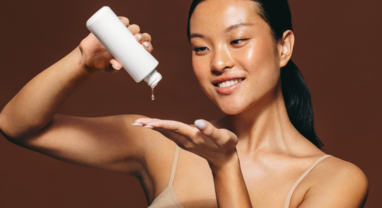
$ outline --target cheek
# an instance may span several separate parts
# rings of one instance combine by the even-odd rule
[[[277,60],[276,55],[274,49],[273,41],[266,38],[261,39],[259,38],[250,44],[243,50],[238,53],[236,57],[241,60],[240,63],[242,63],[248,71],[250,73],[254,73],[252,72],[258,73],[264,70],[268,70],[272,68],[277,68]]]
[[[240,65],[239,67],[243,69],[248,73],[246,85],[247,85],[245,94],[248,96],[246,100],[249,99],[255,102],[263,97],[273,93],[275,90],[278,84],[280,73],[280,68],[276,53],[275,54],[274,44],[272,39],[263,38],[262,40],[258,39],[250,44],[243,50],[238,53],[236,53],[235,58]]]
[[[198,57],[193,55],[192,60],[192,67],[196,77],[202,86],[206,81],[209,81],[210,74],[209,65],[207,58],[203,57]]]
[[[255,41],[251,44],[246,47],[246,49],[242,51],[242,54],[238,54],[237,58],[241,59],[240,63],[242,63],[244,68],[246,69],[251,76],[249,77],[258,81],[262,79],[268,79],[278,74],[280,68],[278,60],[277,55],[275,51],[273,40],[268,38],[269,37],[265,37],[261,39],[260,38]]]
[[[200,61],[197,60],[197,58],[192,57],[192,67],[195,75],[198,80],[203,77],[203,73],[201,72],[203,72],[202,68],[203,70],[202,63],[201,65]]]

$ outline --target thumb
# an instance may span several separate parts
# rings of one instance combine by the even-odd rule
[[[114,70],[120,70],[122,68],[122,64],[115,59],[111,59],[110,62],[111,65]]]
[[[194,122],[194,123],[197,128],[205,135],[216,141],[216,140],[220,139],[223,135],[221,135],[221,132],[214,126],[209,122],[201,119],[199,119]]]
[[[201,130],[205,129],[206,125],[207,125],[203,120],[199,119],[197,121],[196,119],[194,123],[198,129]]]

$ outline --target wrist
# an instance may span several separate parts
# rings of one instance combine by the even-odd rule
[[[66,56],[62,59],[51,66],[48,70],[52,70],[56,72],[53,73],[57,76],[56,82],[59,82],[66,83],[65,86],[66,89],[74,89],[78,87],[80,85],[86,80],[96,74],[96,72],[95,71],[87,70],[82,61],[80,49],[77,47]]]
[[[83,57],[84,57],[82,51],[79,46],[75,48],[70,55],[71,61],[71,62],[75,64],[76,65],[72,68],[75,69],[79,74],[80,72],[81,77],[90,77],[98,73],[98,71],[94,70],[92,70],[88,67],[85,64]]]
[[[240,170],[240,163],[238,155],[236,151],[235,151],[232,153],[223,160],[215,163],[209,163],[211,170],[214,175],[228,173],[233,172],[237,172],[237,170]]]
[[[72,55],[73,63],[77,64],[75,68],[85,73],[88,73],[90,74],[97,73],[93,70],[89,70],[89,68],[85,65],[84,56],[82,51],[80,47],[81,46],[77,46],[71,54]]]

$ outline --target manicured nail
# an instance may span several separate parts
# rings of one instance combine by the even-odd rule
[[[138,34],[137,37],[139,41],[141,41],[143,37],[142,36],[141,34]]]
[[[194,123],[198,129],[202,130],[206,127],[206,123],[201,120],[196,120]]]
[[[145,42],[143,43],[146,48],[150,47],[149,46],[149,43],[147,42]]]
[[[114,65],[111,66],[116,70],[120,70],[122,68],[118,67],[117,67]]]
[[[154,129],[154,127],[149,125],[147,125],[143,127],[147,128]]]
[[[143,124],[139,123],[134,123],[131,125],[136,126],[141,126],[142,128]]]

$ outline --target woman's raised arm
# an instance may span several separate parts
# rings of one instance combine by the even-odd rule
[[[35,77],[28,83],[21,90],[4,108],[0,114],[0,131],[10,141],[17,144],[68,162],[125,172],[132,172],[138,168],[133,165],[126,166],[126,160],[135,160],[145,154],[145,138],[155,137],[154,132],[143,129],[132,128],[131,123],[137,118],[132,115],[106,117],[102,118],[82,118],[55,114],[60,106],[73,91],[89,78],[101,71],[115,72],[122,67],[92,34],[83,40],[79,46],[62,59]],[[152,51],[151,40],[149,34],[140,34],[138,25],[130,25],[127,18],[120,18],[144,47],[150,52]]]

